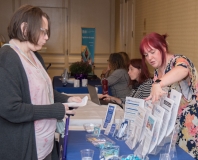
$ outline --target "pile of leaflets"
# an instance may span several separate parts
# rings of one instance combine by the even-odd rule
[[[134,154],[139,155],[145,157],[149,154],[153,154],[155,155],[159,153],[162,148],[168,148],[168,152],[170,152],[171,147],[175,145],[176,141],[173,135],[178,135],[175,131],[176,126],[175,126],[177,115],[178,110],[181,98],[181,93],[180,93],[173,89],[171,89],[170,95],[162,97],[158,102],[154,104],[149,101],[145,101],[141,99],[129,97],[126,97],[125,106],[125,110],[124,119],[128,121],[128,134],[127,132],[128,137],[125,142],[131,150],[135,150]],[[170,144],[166,147],[167,142]]]

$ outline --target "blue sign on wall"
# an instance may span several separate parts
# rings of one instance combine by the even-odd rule
[[[95,28],[82,28],[82,44],[81,53],[82,61],[88,61],[90,65],[91,64],[94,64],[94,60],[95,44]]]

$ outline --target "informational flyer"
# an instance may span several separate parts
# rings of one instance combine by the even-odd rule
[[[156,121],[156,117],[151,114],[149,114],[148,117],[145,128],[146,128],[144,135],[144,141],[142,153],[143,157],[147,155],[150,148],[151,143],[153,135],[155,128]]]
[[[131,134],[127,140],[125,142],[128,147],[132,150],[133,149],[132,145],[133,143],[134,135]]]
[[[68,107],[79,108],[77,107],[82,107],[86,105],[88,100],[88,96],[86,96],[81,100],[83,101],[79,103],[75,102],[63,103],[64,104],[68,105]]]
[[[135,131],[133,135],[134,135],[134,139],[132,144],[132,148],[134,148],[136,144],[140,139],[140,137],[143,131],[144,120],[146,112],[146,109],[141,107],[139,107],[138,110],[138,114],[135,121]]]
[[[134,98],[130,97],[126,97],[125,106],[124,120],[125,119],[130,120],[134,122],[138,113],[138,108],[140,107],[144,108],[144,102],[146,102],[142,99]]]
[[[114,120],[116,108],[117,105],[115,104],[109,103],[108,105],[106,114],[104,123],[103,128],[106,129],[109,123],[112,124]]]
[[[161,103],[161,107],[165,109],[163,121],[161,122],[163,122],[162,125],[160,132],[158,142],[158,146],[162,141],[163,139],[166,135],[168,129],[169,131],[168,124],[169,126],[169,121],[171,117],[171,113],[174,102],[172,99],[165,97]]]
[[[164,115],[165,109],[158,105],[156,105],[154,109],[153,115],[156,117],[156,122],[154,131],[150,147],[149,152],[150,153],[153,151],[157,144],[157,143],[159,136],[160,130],[161,128]]]
[[[170,134],[174,129],[177,117],[178,110],[180,103],[182,95],[181,93],[173,89],[171,89],[170,98],[171,99],[175,102],[174,103],[173,105],[171,117],[169,121],[168,128],[166,135],[167,136],[171,135]]]
[[[142,132],[141,132],[139,141],[142,142],[143,142],[144,137],[146,130],[146,126],[149,115],[152,114],[152,110],[151,109],[147,107],[148,108],[144,108],[146,109],[146,113],[144,119],[142,130]]]
[[[128,123],[127,134],[127,140],[130,136],[131,138],[131,135],[133,135],[134,130],[133,126],[134,128],[134,122],[133,122],[129,120],[128,119]]]
[[[146,112],[146,109],[145,109],[141,107],[138,108],[138,113],[136,118],[134,126],[134,130],[130,133],[130,136],[125,142],[130,149],[133,149],[139,140],[140,138],[140,136],[142,132],[144,121],[145,116]]]
[[[153,105],[151,100],[147,100],[149,101],[145,101],[145,108],[149,109],[152,113],[154,106],[155,105]]]

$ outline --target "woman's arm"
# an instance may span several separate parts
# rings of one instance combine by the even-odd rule
[[[181,80],[186,78],[188,76],[189,70],[189,69],[182,66],[177,66],[172,69],[161,78],[159,79],[161,80],[160,85],[161,87],[165,87],[170,85],[176,82],[181,81]]]
[[[123,104],[122,103],[121,99],[120,99],[116,97],[111,96],[107,94],[103,95],[100,95],[99,98],[104,100],[110,101],[114,102],[113,101],[119,104]],[[105,99],[103,99],[103,98],[104,98]]]
[[[109,99],[110,101],[115,102],[119,104],[123,104],[122,103],[121,99],[116,97],[110,96]]]
[[[165,94],[167,93],[162,89],[162,88],[170,85],[176,82],[178,82],[184,79],[188,76],[189,70],[189,69],[183,66],[176,66],[172,69],[161,78],[158,78],[162,81],[160,83],[156,83],[154,82],[151,89],[151,93],[149,97],[145,99],[147,100],[152,99],[152,102],[154,102],[160,99],[160,97],[164,95]]]
[[[29,95],[28,84],[26,80],[25,81],[25,76],[24,72],[20,72],[16,66],[14,71],[15,75],[9,72],[11,69],[8,70],[7,68],[0,67],[0,75],[3,75],[0,79],[0,116],[8,121],[15,123],[19,123],[26,122],[34,121],[40,119],[45,119],[50,118],[61,119],[64,117],[65,113],[65,108],[63,104],[59,103],[47,105],[35,105],[31,104],[31,100]]]

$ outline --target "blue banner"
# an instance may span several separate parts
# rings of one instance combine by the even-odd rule
[[[89,63],[89,64],[93,65],[94,64],[94,60],[95,44],[95,28],[82,28],[82,44],[81,53],[82,61],[86,61],[84,62],[88,61]]]

